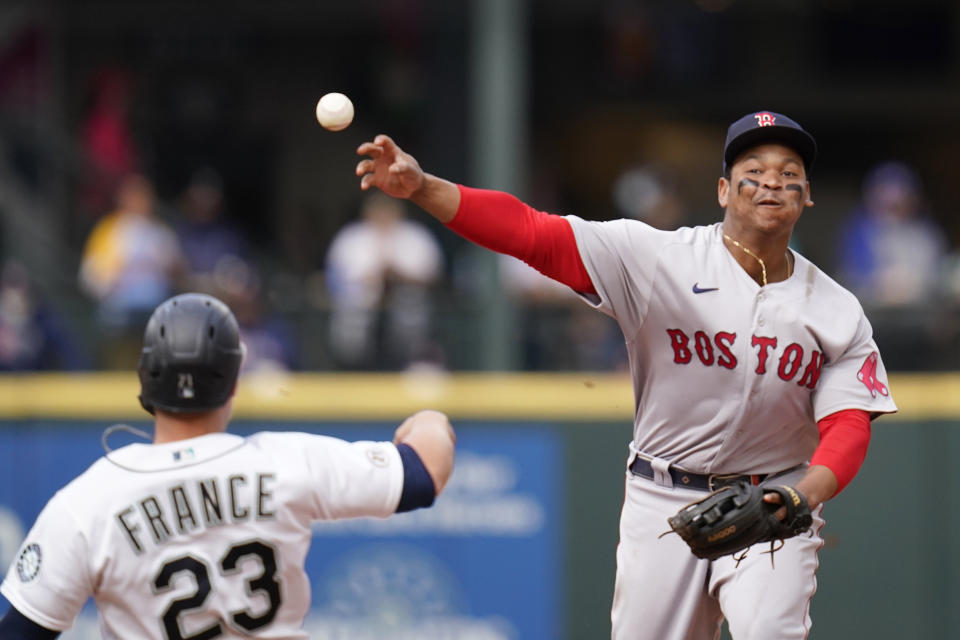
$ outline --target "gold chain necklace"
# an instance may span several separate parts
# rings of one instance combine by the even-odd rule
[[[724,232],[723,237],[734,245],[742,250],[748,255],[754,258],[759,263],[761,267],[762,285],[765,286],[768,284],[765,264],[763,260],[756,254],[736,240],[725,233]],[[790,264],[789,251],[784,253],[787,266],[787,279],[792,275],[792,269]]]

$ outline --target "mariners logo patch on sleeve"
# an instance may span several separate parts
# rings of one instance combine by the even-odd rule
[[[39,573],[41,565],[42,557],[40,546],[35,543],[31,543],[24,548],[20,554],[17,561],[17,571],[21,582],[26,583],[32,581]]]

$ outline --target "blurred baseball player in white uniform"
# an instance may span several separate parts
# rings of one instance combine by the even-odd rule
[[[746,115],[729,126],[717,192],[724,220],[709,226],[662,231],[636,220],[593,222],[539,212],[507,194],[464,187],[423,172],[415,159],[383,134],[358,147],[361,189],[376,187],[393,196],[410,199],[459,234],[483,246],[518,257],[550,277],[571,287],[589,304],[617,320],[625,337],[635,394],[634,431],[629,453],[612,616],[612,637],[617,640],[684,640],[718,638],[724,616],[735,639],[806,638],[811,624],[809,604],[816,587],[822,503],[837,494],[856,474],[866,454],[872,417],[895,410],[870,325],[856,299],[788,245],[794,227],[805,207],[813,206],[808,175],[816,154],[815,140],[798,123],[780,114],[764,111]],[[739,562],[727,555],[715,561],[697,559],[678,536],[661,537],[670,515],[719,486],[741,479],[789,485],[804,495],[814,514],[813,533],[788,539],[776,554],[776,568],[758,549]],[[770,491],[763,499],[775,506],[781,498]]]
[[[54,638],[69,627],[90,595],[98,607],[104,639],[201,640],[220,638],[308,638],[301,628],[310,603],[310,589],[304,566],[314,521],[363,516],[383,516],[431,505],[453,471],[454,433],[445,415],[428,410],[411,416],[396,430],[393,442],[352,442],[312,434],[261,432],[245,438],[226,433],[242,354],[237,322],[225,304],[207,295],[183,294],[160,304],[147,324],[139,369],[142,405],[156,418],[153,444],[133,444],[110,452],[51,498],[27,536],[0,590],[13,606],[0,621],[0,638],[23,640]]]

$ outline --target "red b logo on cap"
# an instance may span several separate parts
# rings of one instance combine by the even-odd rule
[[[771,126],[775,125],[775,116],[768,112],[762,112],[754,115],[760,127]]]

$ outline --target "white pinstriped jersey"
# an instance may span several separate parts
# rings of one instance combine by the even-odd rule
[[[159,640],[181,638],[307,638],[301,627],[310,603],[310,585],[302,566],[310,543],[312,521],[360,516],[387,516],[395,512],[403,487],[403,465],[392,442],[349,442],[312,434],[263,432],[244,438],[223,432],[161,445],[137,444],[123,447],[102,458],[50,499],[26,539],[0,590],[20,612],[48,629],[63,630],[70,627],[89,595],[95,597],[104,638]]]
[[[634,219],[591,223],[569,215],[581,258],[598,294],[583,297],[591,305],[616,319],[625,335],[635,395],[635,425],[631,449],[691,471],[705,473],[771,473],[808,461],[820,439],[815,421],[842,409],[862,409],[872,413],[896,412],[870,326],[857,299],[795,251],[794,273],[786,280],[762,287],[745,272],[723,244],[721,224],[662,232]]]

